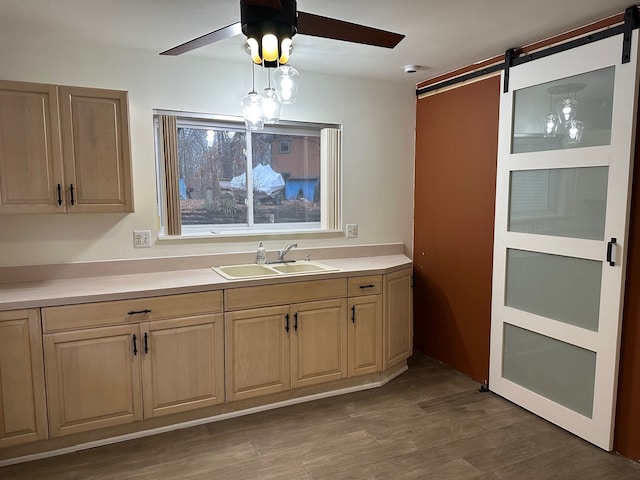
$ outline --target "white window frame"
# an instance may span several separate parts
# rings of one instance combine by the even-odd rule
[[[253,215],[249,215],[248,223],[238,224],[219,224],[181,225],[180,235],[171,235],[167,233],[167,194],[165,184],[165,165],[158,125],[158,116],[163,115],[176,116],[178,127],[189,126],[198,128],[235,130],[247,134],[247,184],[252,183],[251,154],[251,131],[246,130],[243,117],[225,116],[178,111],[154,110],[153,114],[157,171],[156,179],[157,185],[158,214],[160,224],[159,239],[193,238],[202,237],[220,238],[239,237],[250,237],[258,235],[262,238],[270,235],[317,234],[341,232],[341,126],[333,124],[283,121],[276,125],[265,125],[265,129],[254,133],[287,133],[295,135],[304,135],[314,131],[319,132],[321,156],[320,175],[321,193],[320,191],[321,218],[319,222],[305,222],[253,224]],[[253,212],[253,189],[247,188],[247,209]]]

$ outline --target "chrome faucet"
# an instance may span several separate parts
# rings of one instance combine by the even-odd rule
[[[290,243],[285,246],[283,250],[279,250],[278,253],[278,258],[277,262],[286,262],[285,258],[284,258],[287,253],[293,248],[297,248],[297,243]]]

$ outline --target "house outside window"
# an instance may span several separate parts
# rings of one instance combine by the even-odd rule
[[[332,125],[297,123],[270,125],[260,131],[247,131],[241,119],[202,118],[186,114],[156,112],[155,118],[157,141],[159,205],[162,222],[161,236],[237,235],[274,232],[319,231],[336,229],[338,221],[339,190],[339,130]]]

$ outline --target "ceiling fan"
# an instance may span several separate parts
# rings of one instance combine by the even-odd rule
[[[292,39],[295,33],[388,48],[393,48],[403,39],[404,35],[318,15],[297,11],[297,0],[240,0],[240,15],[241,21],[211,32],[160,53],[162,55],[179,55],[224,39],[243,33],[249,38],[249,47],[253,48],[251,40],[257,38],[264,38],[265,33],[274,31],[280,43],[285,36],[289,42],[277,45],[278,57],[265,63],[266,58],[262,54],[263,46],[255,42],[255,48],[261,51],[251,51],[253,62],[267,66],[287,63]]]

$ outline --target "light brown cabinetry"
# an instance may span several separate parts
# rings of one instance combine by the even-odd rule
[[[50,85],[21,82],[0,81],[0,214],[41,213],[52,213],[63,212],[64,208],[58,205],[58,185],[64,186],[60,138],[58,104],[58,92],[56,86]]]
[[[385,275],[383,288],[384,292],[384,304],[385,326],[383,350],[383,368],[385,369],[404,361],[412,354],[413,328],[412,269],[406,269]]]
[[[382,370],[382,344],[383,322],[382,295],[383,283],[381,275],[371,276],[354,277],[349,279],[349,310],[348,333],[348,373],[350,377],[378,372]]]
[[[50,433],[53,437],[97,429],[217,404],[224,401],[224,373],[222,292],[208,292],[152,298],[48,308],[43,309],[45,356]]]
[[[46,213],[129,212],[133,209],[127,92],[120,91],[17,82],[0,81],[0,214]]]
[[[226,333],[226,401],[240,400],[345,378],[347,373],[346,279],[334,279],[225,290],[225,304],[228,311],[225,315]],[[314,301],[286,304],[305,299]]]
[[[44,375],[42,356],[42,342],[39,313],[37,309],[0,312],[0,448],[21,444],[47,438],[47,424]]]

